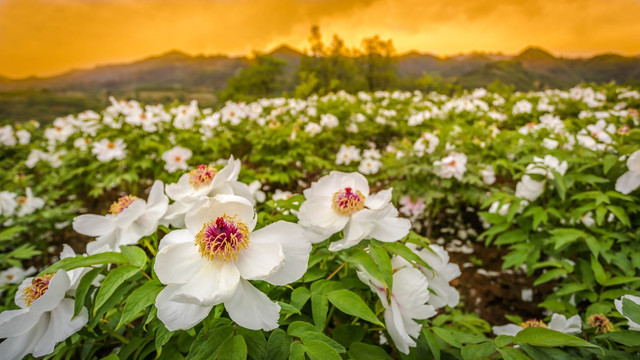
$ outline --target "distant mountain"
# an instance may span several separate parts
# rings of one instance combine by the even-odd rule
[[[605,54],[587,58],[572,59],[557,57],[540,48],[530,47],[515,56],[496,54],[475,53],[445,57],[413,51],[396,57],[397,72],[400,77],[419,77],[425,74],[437,75],[450,82],[455,82],[466,88],[486,86],[496,80],[514,86],[519,90],[572,86],[581,82],[604,82],[615,81],[619,83],[630,81],[640,82],[640,57],[628,57],[612,54]],[[101,90],[112,91],[125,91],[155,89],[218,91],[224,88],[228,79],[250,64],[250,59],[243,57],[230,57],[225,55],[193,56],[176,50],[130,63],[101,66],[86,70],[75,70],[56,76],[44,78],[34,77],[16,80],[0,76],[0,90],[39,89],[85,91]],[[281,45],[267,54],[288,62],[287,73],[293,73],[305,54],[287,45]]]

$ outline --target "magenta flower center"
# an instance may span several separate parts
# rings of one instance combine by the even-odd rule
[[[22,297],[28,307],[39,298],[45,294],[48,288],[50,281],[54,274],[47,274],[40,277],[34,278],[31,285],[27,287],[23,290]]]
[[[195,189],[201,186],[210,184],[217,173],[217,169],[211,165],[198,165],[197,168],[189,172],[189,182]]]
[[[196,236],[196,242],[202,257],[212,260],[224,261],[237,260],[239,252],[243,249],[248,247],[249,243],[249,230],[247,225],[233,217],[223,215],[205,224],[201,230]]]
[[[359,190],[355,190],[350,187],[347,187],[337,192],[333,195],[332,204],[332,209],[341,215],[348,216],[360,210],[364,209],[364,203],[365,197]]]

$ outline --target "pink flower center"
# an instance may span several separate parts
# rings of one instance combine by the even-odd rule
[[[233,217],[223,215],[205,224],[199,233],[195,237],[196,244],[198,245],[201,256],[210,260],[224,261],[237,260],[239,251],[249,246],[249,230],[247,225]]]
[[[364,208],[364,204],[365,196],[358,190],[354,191],[351,187],[347,187],[337,192],[333,195],[332,204],[332,209],[341,215],[348,216]]]
[[[213,179],[217,173],[217,169],[211,165],[198,165],[197,168],[189,172],[189,182],[195,189],[201,186],[210,184]]]
[[[111,204],[109,212],[110,211],[113,215],[117,215],[120,213],[134,202],[134,201],[139,199],[139,198],[133,195],[126,195],[121,197],[116,201]]]
[[[25,302],[28,307],[39,298],[45,294],[48,288],[50,281],[54,274],[48,274],[40,277],[34,278],[31,285],[25,288],[22,293],[22,298]]]

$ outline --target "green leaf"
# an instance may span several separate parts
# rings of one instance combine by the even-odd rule
[[[579,347],[588,347],[601,348],[598,346],[590,343],[578,337],[545,328],[535,327],[532,327],[521,330],[515,337],[515,343],[520,344],[525,344],[537,346],[550,347],[568,346]]]
[[[440,360],[441,357],[439,344],[432,331],[429,331],[429,329],[423,328],[422,330],[422,334],[423,334],[429,348],[434,357],[435,360]]]
[[[0,232],[0,242],[3,241],[12,240],[15,236],[24,231],[28,230],[29,229],[25,226],[13,226],[8,228],[1,231]]]
[[[338,309],[347,314],[359,317],[365,320],[381,326],[385,325],[377,318],[375,314],[367,305],[360,296],[348,290],[337,290],[329,293],[327,295],[328,300]]]
[[[464,360],[483,360],[488,358],[492,354],[496,351],[496,347],[493,342],[489,341],[490,342],[485,342],[480,344],[468,345],[462,348],[461,354]]]
[[[415,265],[419,265],[427,269],[432,270],[431,266],[427,263],[417,254],[409,248],[404,244],[397,242],[390,242],[386,243],[381,246],[390,252],[403,258],[415,266]],[[424,248],[428,251],[432,250],[429,248]]]
[[[280,301],[277,301],[281,308],[281,314],[296,314],[300,315],[301,314],[299,309],[291,304]]]
[[[311,360],[342,360],[342,358],[336,350],[332,347],[325,343],[321,341],[315,340],[305,341],[303,347],[306,353]]]
[[[635,303],[635,302],[627,297],[622,298],[622,311],[623,315],[631,319],[631,321],[635,322],[636,324],[640,324],[640,304]]]
[[[289,359],[292,360],[305,360],[305,351],[304,347],[302,343],[298,341],[296,341],[291,344],[289,354]]]
[[[392,360],[392,357],[387,354],[381,347],[362,343],[360,342],[354,342],[351,346],[348,352],[349,358],[355,360]]]
[[[596,257],[592,256],[591,257],[591,268],[594,274],[595,278],[598,283],[602,285],[606,283],[607,277],[603,267],[602,266],[598,261]]]
[[[243,336],[247,347],[247,353],[250,358],[257,359],[263,359],[265,358],[267,343],[263,330],[254,330],[246,329],[242,327],[238,327],[236,330],[236,334]]]
[[[158,324],[155,334],[155,348],[158,355],[159,356],[162,352],[162,347],[170,340],[174,333],[174,332],[169,331],[163,324]]]
[[[609,171],[618,161],[618,157],[614,154],[607,154],[603,159],[603,173],[606,175]]]
[[[140,269],[138,267],[130,265],[123,265],[125,266],[120,266],[110,271],[102,282],[95,301],[94,312],[94,316],[98,308],[100,308],[115,291],[120,286],[128,279],[135,275],[140,273]]]
[[[541,284],[545,283],[554,279],[567,274],[568,273],[566,269],[553,269],[544,273],[538,277],[534,283],[534,286],[537,286]]]
[[[361,249],[354,249],[347,258],[349,262],[360,265],[364,268],[366,272],[382,283],[386,282],[385,281],[380,270],[380,269],[370,255],[365,251]]]
[[[431,329],[435,334],[447,343],[452,346],[456,348],[461,348],[462,346],[452,333],[445,329],[438,327],[433,327],[429,329]]]
[[[555,170],[551,170],[554,175],[554,183],[556,191],[563,202],[565,200],[566,192],[566,184],[565,184],[563,176],[560,174]]]
[[[604,340],[604,339],[613,341],[621,344],[627,346],[640,346],[640,337],[638,331],[628,330],[623,330],[621,331],[616,331],[601,335],[595,337],[594,339],[599,340]]]
[[[325,325],[328,312],[328,300],[326,295],[315,294],[311,296],[312,314],[313,320],[316,326],[320,331],[324,330]]]
[[[514,336],[504,335],[500,335],[496,337],[494,341],[496,345],[496,347],[501,348],[508,345],[512,344],[514,340]]]
[[[103,252],[105,253],[94,254],[86,257],[81,255],[60,260],[41,272],[41,274],[52,273],[58,270],[63,269],[68,271],[76,268],[85,267],[103,264],[126,264],[130,261],[127,257],[120,253],[112,252]]]
[[[588,235],[583,231],[571,228],[557,228],[549,231],[552,235],[552,239],[555,243],[555,250],[557,250],[564,246],[577,240],[581,238],[584,238]]]
[[[76,289],[74,304],[74,317],[78,315],[84,306],[87,295],[91,285],[97,276],[103,269],[101,268],[95,268],[86,273],[81,279]]]
[[[331,333],[331,337],[347,349],[352,343],[357,342],[362,340],[366,334],[364,327],[353,325],[347,324],[343,324],[333,329],[332,335]]]
[[[154,303],[157,296],[163,288],[162,284],[155,280],[151,281],[148,281],[131,293],[128,297],[126,302],[119,322],[116,329],[132,320],[142,312],[146,308]]]
[[[606,206],[607,209],[613,213],[617,219],[626,226],[629,227],[631,226],[631,223],[626,211],[622,208],[617,206],[608,205],[610,206]]]
[[[498,349],[498,351],[502,356],[504,360],[529,360],[530,358],[518,350],[510,347],[506,347],[504,348]]]
[[[292,344],[291,338],[286,334],[284,330],[278,328],[273,331],[269,337],[266,348],[265,360],[285,360],[289,355],[289,351]]]
[[[209,331],[204,331],[207,329],[202,329],[192,344],[185,360],[210,360],[223,342],[234,335],[234,327],[227,325],[223,325]]]
[[[220,360],[245,360],[247,357],[247,348],[246,343],[243,336],[238,335],[226,339],[220,346],[217,351],[218,355],[217,358]]]
[[[392,290],[393,284],[393,273],[390,258],[387,252],[384,248],[371,244],[370,244],[369,248],[372,256],[377,265],[381,271],[384,282],[387,286],[387,289]],[[388,292],[391,293],[391,291]]]
[[[297,309],[301,310],[305,303],[310,299],[311,295],[310,290],[304,287],[299,287],[292,291],[291,296],[291,305],[295,306]]]
[[[142,268],[146,263],[148,259],[146,253],[140,248],[136,246],[121,246],[120,248],[122,253],[128,260],[130,264],[139,267],[137,268]]]

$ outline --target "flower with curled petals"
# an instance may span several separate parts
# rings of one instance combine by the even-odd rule
[[[245,198],[233,195],[217,195],[212,198],[201,198],[185,216],[186,229],[172,231],[161,240],[154,267],[160,281],[167,286],[161,291],[156,299],[158,317],[169,330],[189,329],[204,319],[215,305],[223,303],[232,320],[244,328],[271,330],[278,326],[280,306],[252,285],[248,280],[262,280],[275,285],[285,285],[299,279],[306,271],[311,245],[303,229],[296,224],[282,221],[276,222],[254,232],[257,217],[252,204]]]
[[[21,284],[15,296],[15,303],[21,308],[16,310],[8,310],[0,313],[0,338],[6,338],[0,345],[0,352],[2,359],[21,359],[28,354],[38,357],[53,353],[56,344],[63,341],[83,327],[88,322],[88,314],[86,308],[82,308],[79,314],[74,317],[74,299],[65,298],[65,293],[69,290],[71,283],[69,276],[63,269],[57,272],[25,279]]]
[[[109,251],[119,252],[120,245],[129,245],[137,243],[142,237],[150,235],[155,231],[160,220],[167,211],[168,200],[163,191],[163,183],[157,179],[151,188],[148,199],[144,200],[132,195],[126,195],[121,197],[110,206],[109,214],[103,216],[91,214],[77,216],[73,221],[73,229],[80,234],[97,237],[96,240],[87,244],[87,251],[88,255]]]
[[[312,184],[304,193],[306,200],[300,207],[298,215],[300,224],[311,232],[319,235],[315,242],[322,241],[337,232],[344,230],[344,238],[330,244],[329,251],[338,251],[355,245],[365,238],[372,238],[385,242],[391,242],[399,240],[408,234],[411,225],[409,220],[398,217],[398,211],[390,201],[392,189],[383,190],[375,194],[370,194],[368,182],[364,176],[359,173],[347,173],[332,171],[329,175],[322,178]]]

